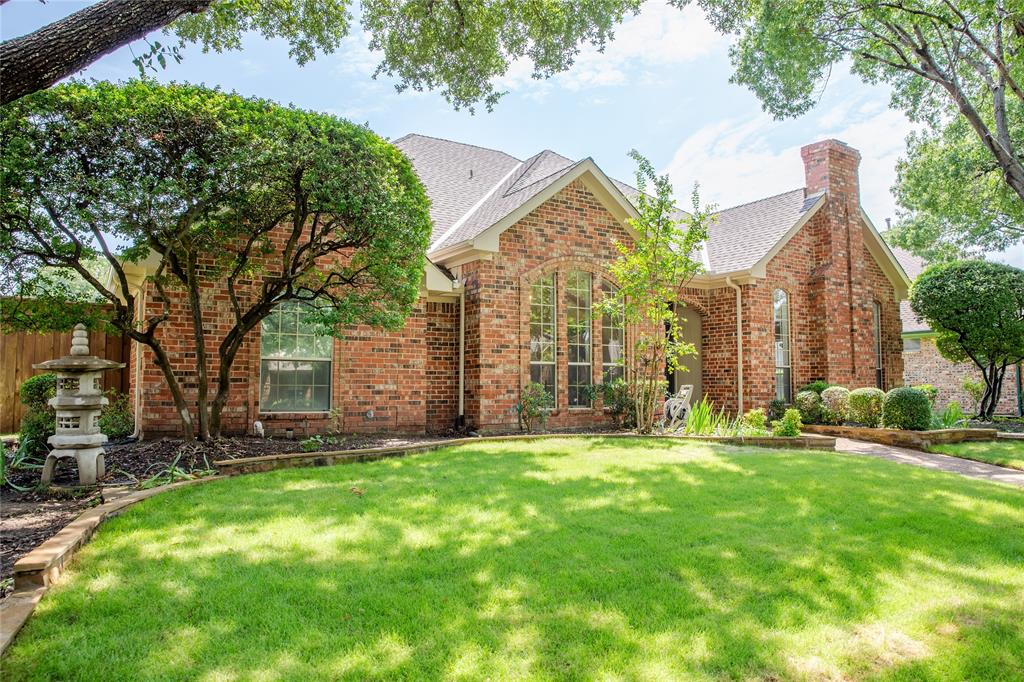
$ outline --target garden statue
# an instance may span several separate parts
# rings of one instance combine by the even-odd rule
[[[88,332],[83,324],[77,324],[73,332],[70,355],[34,365],[35,368],[54,372],[57,377],[57,393],[49,402],[56,412],[56,432],[47,439],[53,450],[47,456],[42,472],[41,483],[45,485],[51,483],[58,459],[72,456],[77,462],[80,485],[94,485],[105,473],[103,444],[108,438],[100,431],[99,422],[102,407],[109,402],[103,394],[102,371],[123,368],[124,364],[89,355]]]

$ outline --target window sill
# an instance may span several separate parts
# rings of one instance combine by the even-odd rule
[[[328,409],[324,411],[290,412],[284,411],[277,411],[271,412],[261,411],[257,413],[260,418],[288,418],[292,419],[301,418],[313,418],[320,419],[329,417],[331,413]]]

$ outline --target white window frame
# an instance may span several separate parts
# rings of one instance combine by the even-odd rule
[[[610,379],[610,372],[615,369],[619,370],[617,378],[626,376],[624,363],[626,348],[626,333],[624,321],[621,315],[612,315],[604,312],[601,321],[602,340],[601,345],[602,383],[609,383],[615,379]],[[621,343],[620,355],[623,361],[617,362],[604,362],[605,350],[609,347],[612,334],[616,330],[620,331]],[[619,288],[613,283],[607,280],[602,280],[601,287],[604,296],[615,296]]]
[[[261,322],[260,353],[260,372],[259,385],[260,406],[259,413],[264,414],[327,414],[331,411],[333,404],[333,351],[334,345],[332,336],[330,346],[331,350],[326,357],[291,355],[286,356],[278,355],[267,355],[266,344],[269,335]],[[319,363],[327,365],[327,405],[325,409],[271,409],[264,403],[263,390],[267,362]],[[264,323],[278,312],[284,312],[290,309],[300,309],[308,306],[300,302],[290,301],[278,305],[268,317],[264,319]],[[300,334],[296,331],[293,336],[316,336]],[[283,334],[279,331],[271,333],[279,337]],[[313,383],[313,387],[319,386]]]
[[[564,291],[566,299],[567,340],[568,346],[567,366],[568,406],[574,409],[586,409],[594,407],[592,398],[587,398],[585,402],[572,403],[573,388],[578,390],[593,387],[593,317],[592,311],[593,299],[593,276],[590,272],[579,270],[570,270],[567,275]],[[573,383],[572,367],[585,368],[586,383]],[[590,330],[585,343],[573,342],[572,331],[574,329]],[[585,294],[585,307],[570,304],[570,291],[574,292],[576,301],[580,301],[580,293]],[[586,361],[573,361],[573,347],[581,349],[585,352]],[[582,278],[585,286],[581,287],[577,278]],[[573,322],[574,315],[582,318]]]
[[[884,367],[882,349],[881,329],[882,325],[882,313],[881,304],[877,301],[873,301],[873,330],[875,349],[875,361],[876,387],[884,390]]]
[[[791,331],[791,313],[790,298],[788,292],[781,288],[774,290],[772,295],[773,345],[773,363],[775,371],[775,398],[790,403],[792,402],[792,354]],[[779,321],[777,313],[777,304],[780,294],[784,305],[784,322],[781,326],[781,335]]]
[[[556,409],[558,402],[558,348],[557,277],[556,273],[551,273],[538,279],[530,285],[530,334],[529,338],[530,362],[530,381],[533,382],[533,366],[551,366],[552,370],[551,402],[550,409]],[[534,359],[533,310],[537,304],[545,308],[550,307],[550,316],[552,359],[548,361]],[[551,306],[537,302],[536,287],[549,287],[551,291]],[[543,320],[539,323],[543,326],[547,326],[548,322]]]

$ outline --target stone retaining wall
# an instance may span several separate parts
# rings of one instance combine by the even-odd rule
[[[847,426],[817,425],[803,425],[804,431],[811,433],[871,442],[887,445],[923,450],[933,445],[965,442],[970,441],[987,441],[996,440],[998,432],[994,429],[950,429],[919,431]]]

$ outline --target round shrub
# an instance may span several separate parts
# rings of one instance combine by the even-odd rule
[[[112,440],[119,440],[130,436],[134,431],[135,423],[127,395],[112,389],[106,393],[109,401],[102,410],[98,423],[102,433]]]
[[[49,410],[48,400],[56,395],[57,378],[55,374],[46,373],[27,378],[19,388],[19,397],[21,402],[31,410]]]
[[[927,395],[919,390],[907,387],[894,388],[887,393],[883,402],[882,415],[883,425],[888,428],[911,430],[926,430],[930,428],[932,416],[931,408]]]
[[[803,423],[812,424],[820,422],[821,418],[822,403],[820,395],[813,391],[801,391],[796,396],[794,400],[794,404],[800,415]]]
[[[799,390],[802,391],[812,391],[820,395],[831,385],[828,382],[823,380],[815,380]]]
[[[777,421],[772,424],[772,431],[774,436],[779,437],[795,437],[801,434],[802,423],[799,411],[791,408],[786,410],[782,419]]]
[[[911,387],[924,393],[928,400],[931,407],[934,409],[935,404],[938,394],[938,390],[933,384],[922,384]]]
[[[840,425],[847,421],[848,416],[848,404],[850,392],[845,387],[833,386],[826,389],[821,393],[822,407],[822,414],[824,421],[830,424]]]
[[[850,392],[848,404],[848,419],[853,422],[874,428],[879,426],[881,422],[883,402],[886,394],[880,389],[872,387],[864,387]]]

